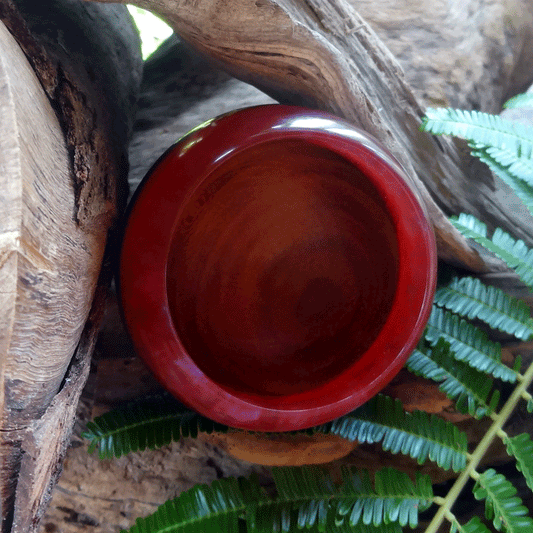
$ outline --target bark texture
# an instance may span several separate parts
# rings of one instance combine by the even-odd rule
[[[0,191],[0,373],[0,506],[1,532],[35,532],[61,468],[75,418],[76,405],[88,373],[90,358],[104,304],[100,287],[109,282],[109,275],[100,275],[109,229],[124,204],[127,168],[126,144],[132,120],[132,107],[141,76],[139,41],[123,6],[90,6],[74,1],[40,3],[0,1],[0,106],[1,110]],[[118,37],[117,26],[122,26],[123,37]],[[123,61],[130,68],[123,73]]]

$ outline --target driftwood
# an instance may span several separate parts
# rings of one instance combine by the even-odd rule
[[[492,177],[488,173],[480,180],[480,167],[473,166],[469,157],[448,139],[436,140],[418,131],[422,109],[394,57],[363,18],[344,0],[266,0],[258,2],[234,0],[229,10],[226,2],[219,0],[187,1],[175,2],[171,0],[138,0],[137,4],[161,14],[183,39],[233,75],[258,87],[281,102],[303,104],[332,112],[345,118],[381,139],[405,167],[427,208],[435,229],[441,258],[461,263],[478,270],[487,270],[487,266],[450,225],[437,203],[448,212],[469,211],[505,228],[519,228],[519,232],[531,240],[529,217],[501,205],[501,209],[482,213],[480,207],[486,203],[494,203],[495,191]],[[515,11],[521,13],[517,35],[516,52],[508,57],[513,68],[520,69],[525,57],[530,61],[531,44],[526,44],[533,18],[533,8],[529,2],[522,0],[509,4],[502,2],[493,4],[501,7],[500,19]],[[468,17],[468,9],[480,14],[486,12],[487,2],[453,3],[453,17]],[[511,11],[505,13],[504,4]]]
[[[0,191],[0,472],[0,508],[1,532],[34,532],[59,474],[74,422],[76,405],[88,373],[91,355],[104,306],[104,290],[110,274],[100,274],[109,228],[124,204],[127,166],[126,145],[132,120],[131,108],[142,75],[138,39],[122,6],[90,6],[70,1],[41,3],[0,1],[0,106],[1,110]],[[125,63],[126,75],[113,66],[113,57]],[[121,23],[123,36],[117,37]]]

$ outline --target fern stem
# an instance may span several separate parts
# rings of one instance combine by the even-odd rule
[[[503,441],[508,438],[508,434],[502,429],[501,429],[497,432],[498,438],[499,436],[502,440]]]
[[[516,372],[516,377],[517,381],[522,382],[524,380],[524,376],[518,372]],[[526,394],[529,396],[530,396],[529,393],[528,394],[526,390],[525,393]]]
[[[474,481],[478,481],[480,477],[480,475],[475,469],[470,472],[470,476]]]
[[[526,401],[528,402],[533,400],[533,396],[528,392],[525,389],[522,394],[522,398]]]
[[[441,506],[445,504],[445,499],[439,496],[434,496],[432,500],[434,504]]]
[[[469,462],[448,493],[442,504],[424,533],[437,533],[438,530],[447,514],[451,512],[451,508],[459,496],[470,476],[475,479],[479,474],[475,471],[495,437],[501,431],[503,426],[510,416],[526,390],[533,381],[533,363],[523,375],[524,379],[516,387],[498,415],[494,415],[495,418],[493,423],[472,454]]]

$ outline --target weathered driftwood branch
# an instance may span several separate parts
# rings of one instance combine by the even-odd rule
[[[127,171],[126,143],[132,120],[130,111],[141,75],[138,36],[124,25],[125,8],[66,2],[40,3],[0,0],[0,144],[0,433],[0,531],[33,532],[59,473],[74,421],[75,407],[88,372],[91,349],[97,333],[103,302],[101,297],[94,299],[99,283],[107,280],[99,276],[109,229],[124,201],[125,176]],[[119,23],[122,11],[123,38],[111,29]]]
[[[381,139],[403,164],[427,207],[436,232],[440,256],[445,259],[463,263],[477,270],[486,270],[486,265],[451,226],[433,198],[448,212],[466,211],[480,215],[478,196],[494,195],[490,174],[479,180],[479,169],[472,167],[470,160],[448,139],[436,140],[419,131],[420,118],[423,112],[395,59],[366,22],[346,0],[232,0],[231,6],[224,0],[181,1],[165,0],[137,0],[136,4],[161,14],[183,39],[208,56],[233,75],[260,88],[281,102],[304,104],[336,113]],[[518,226],[531,238],[531,231],[521,216],[509,209],[493,214],[493,222],[505,227]],[[533,8],[524,0],[520,6],[527,21],[531,22]]]

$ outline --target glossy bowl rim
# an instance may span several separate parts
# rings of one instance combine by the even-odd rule
[[[367,401],[378,392],[398,373],[419,340],[430,313],[434,295],[436,278],[436,252],[434,236],[423,207],[408,183],[408,177],[395,159],[377,140],[335,116],[303,108],[273,104],[242,109],[211,120],[192,130],[162,155],[147,174],[130,203],[128,221],[121,249],[119,288],[123,317],[137,351],[165,388],[189,407],[214,420],[238,428],[261,431],[289,431],[321,424],[343,415]],[[198,368],[179,340],[168,306],[166,264],[175,228],[182,209],[175,209],[175,202],[158,212],[163,223],[154,229],[143,224],[160,202],[177,188],[181,206],[185,205],[196,189],[214,168],[211,164],[221,165],[234,154],[263,143],[286,138],[298,139],[324,147],[353,163],[369,177],[384,199],[396,229],[399,248],[398,286],[390,314],[379,335],[365,355],[372,351],[378,363],[363,368],[368,377],[364,386],[354,391],[350,388],[357,371],[351,367],[325,385],[304,393],[275,397],[238,393],[216,383]],[[188,173],[180,183],[165,183],[165,172],[177,159]],[[421,301],[416,316],[412,316],[412,301]],[[192,175],[202,163],[209,172]],[[411,319],[410,331],[405,329],[406,316]],[[395,352],[394,356],[387,359],[382,354]],[[130,265],[140,258],[135,271]],[[416,264],[406,258],[418,256]],[[149,281],[151,290],[142,286]],[[144,251],[140,257],[137,251],[138,247]],[[207,138],[210,144],[201,144]]]

